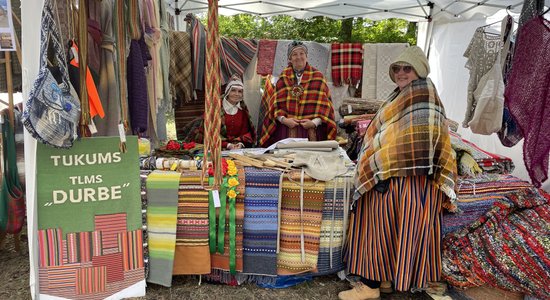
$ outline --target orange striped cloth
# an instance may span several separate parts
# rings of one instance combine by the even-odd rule
[[[178,196],[178,213],[176,239],[176,247],[175,252],[173,274],[208,274],[211,270],[210,265],[211,263],[210,258],[208,234],[209,225],[208,216],[208,191],[204,190],[203,186],[201,183],[201,171],[184,171],[181,175]],[[206,180],[202,183],[206,185]]]
[[[321,181],[315,181],[302,171],[292,171],[284,176],[281,195],[280,204],[279,246],[277,258],[277,275],[287,275],[298,274],[308,272],[316,272],[320,245],[320,234],[323,208],[324,202],[325,182]]]
[[[442,202],[448,197],[426,176],[412,176],[408,177],[394,177],[389,180],[389,189],[383,194],[374,189],[367,192],[356,203],[356,211],[351,216],[349,231],[349,236],[345,258],[348,272],[375,281],[392,281],[397,291],[407,291],[412,288],[426,288],[429,281],[439,281],[441,274],[441,234]]]

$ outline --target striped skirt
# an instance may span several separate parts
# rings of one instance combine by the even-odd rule
[[[362,198],[358,200],[356,210],[350,217],[349,236],[346,254],[347,268],[349,273],[359,275],[370,280],[381,281],[393,281],[396,290],[405,291],[412,289],[426,287],[428,281],[438,281],[441,274],[441,204],[446,196],[425,176],[391,178],[388,191],[382,194],[374,190],[367,192]]]

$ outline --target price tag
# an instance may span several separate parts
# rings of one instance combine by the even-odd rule
[[[221,204],[219,196],[219,191],[217,190],[212,190],[213,201],[214,203],[214,207],[217,208],[221,207]]]
[[[126,139],[124,125],[122,123],[118,124],[118,125],[120,140],[123,143],[127,142],[126,141]]]
[[[352,107],[351,104],[348,104],[347,106],[348,114],[351,114],[353,110],[352,111]]]
[[[91,122],[88,126],[91,134],[95,134],[97,133],[97,129],[94,122],[93,121],[92,119]]]

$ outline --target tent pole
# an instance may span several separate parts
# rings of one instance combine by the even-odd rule
[[[14,34],[15,41],[16,45],[16,53],[19,63],[22,64],[22,60],[21,47],[18,39],[17,34]],[[12,8],[12,16],[18,23],[20,27],[21,25],[21,21],[14,12]]]
[[[12,76],[11,59],[11,55],[9,51],[5,51],[5,61],[6,69],[7,89],[8,93],[9,113],[9,120],[12,127],[13,129],[14,127],[14,113],[13,92],[13,80]]]
[[[433,22],[432,16],[434,7],[434,3],[430,1],[431,2],[428,2],[429,9],[429,13],[427,18],[428,20],[428,27],[426,31],[426,35],[424,48],[427,58],[429,58],[431,41],[433,29]]]

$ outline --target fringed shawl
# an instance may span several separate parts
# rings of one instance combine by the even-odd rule
[[[456,172],[456,165],[455,156],[451,146],[449,133],[444,121],[446,117],[443,106],[430,79],[419,79],[414,81],[401,91],[397,89],[393,92],[372,121],[366,132],[362,153],[356,172],[356,186],[361,194],[370,190],[380,181],[395,177],[428,175],[451,200],[456,198],[454,191]]]
[[[307,119],[321,118],[322,122],[327,125],[327,140],[331,140],[335,139],[337,130],[334,115],[334,111],[330,97],[330,92],[325,79],[322,73],[307,63],[300,84],[304,91],[301,95],[297,97],[293,96],[291,92],[295,84],[296,80],[292,66],[285,68],[276,84],[274,117],[283,116],[288,118]],[[272,122],[265,130],[261,139],[261,143],[267,140],[276,131],[277,122]]]

